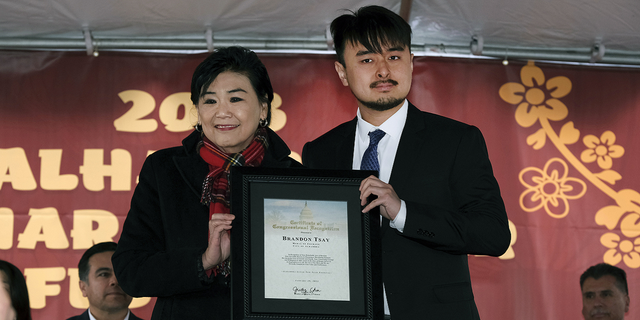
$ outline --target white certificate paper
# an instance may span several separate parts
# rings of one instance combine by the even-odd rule
[[[324,201],[273,199],[264,198],[265,267],[265,299],[288,299],[350,301],[347,213],[347,201]]]

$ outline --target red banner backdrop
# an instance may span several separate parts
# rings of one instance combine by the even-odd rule
[[[476,125],[483,131],[512,226],[512,246],[502,258],[469,256],[475,296],[483,319],[580,319],[581,299],[578,278],[588,266],[605,261],[627,270],[632,301],[640,292],[640,202],[638,125],[640,117],[640,71],[636,69],[602,69],[591,67],[512,62],[507,67],[496,61],[416,57],[410,101],[421,109]],[[34,319],[63,319],[82,312],[88,305],[78,289],[77,263],[84,250],[99,241],[118,240],[138,173],[146,156],[155,150],[179,144],[195,120],[188,96],[191,72],[206,55],[169,55],[104,52],[97,58],[78,53],[40,52],[0,52],[0,258],[16,264],[26,275]],[[332,55],[260,55],[269,71],[277,96],[274,103],[272,128],[278,132],[298,156],[304,144],[355,115],[356,103],[348,88],[343,87],[335,74]],[[140,297],[131,306],[136,314],[149,319],[154,300]],[[640,309],[633,303],[628,318],[640,318]]]

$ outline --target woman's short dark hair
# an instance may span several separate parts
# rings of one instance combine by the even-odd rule
[[[196,106],[203,94],[220,73],[229,71],[244,75],[248,78],[260,102],[268,105],[267,123],[270,123],[271,115],[271,103],[274,97],[273,90],[267,70],[255,52],[239,46],[231,46],[233,47],[221,48],[216,50],[211,54],[196,68],[192,77],[191,88],[191,100]]]
[[[350,11],[350,14],[345,14],[338,17],[333,20],[330,26],[330,30],[333,38],[338,61],[345,67],[344,56],[344,52],[347,42],[353,45],[362,44],[367,50],[377,53],[382,53],[384,47],[395,47],[400,46],[405,47],[411,50],[411,37],[412,33],[411,28],[407,22],[397,14],[383,7],[373,5],[363,7],[355,12]]]
[[[13,307],[16,313],[16,320],[31,320],[31,314],[28,290],[24,276],[18,268],[12,264],[4,260],[0,260],[0,271],[4,272],[8,281],[11,301]]]

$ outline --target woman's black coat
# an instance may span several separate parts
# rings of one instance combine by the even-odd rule
[[[125,221],[117,249],[112,259],[117,279],[124,291],[133,296],[158,297],[151,319],[230,319],[230,292],[228,287],[207,277],[202,267],[201,257],[208,245],[208,230],[209,208],[200,202],[203,181],[208,172],[208,164],[198,155],[197,146],[201,135],[195,131],[183,140],[183,146],[165,149],[155,152],[146,159],[139,176],[139,182],[132,197],[130,210]],[[261,166],[281,168],[301,166],[298,162],[288,157],[290,150],[275,132],[268,130],[268,146]]]

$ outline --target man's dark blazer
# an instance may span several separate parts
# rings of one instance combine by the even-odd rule
[[[403,234],[391,228],[387,219],[382,224],[382,274],[392,319],[397,320],[434,319],[479,319],[471,286],[467,254],[474,254],[498,256],[505,252],[510,242],[510,235],[506,213],[497,182],[494,177],[483,136],[478,128],[451,119],[421,111],[410,103],[407,118],[398,147],[389,182],[401,199],[406,202],[407,214]],[[302,157],[304,166],[320,169],[351,169],[352,165],[357,118],[337,127],[304,146]]]
[[[80,315],[74,316],[67,319],[68,320],[88,320],[90,319],[88,311],[88,309]],[[141,320],[143,319],[139,318],[132,313],[134,312],[130,312],[129,319],[130,320]]]

